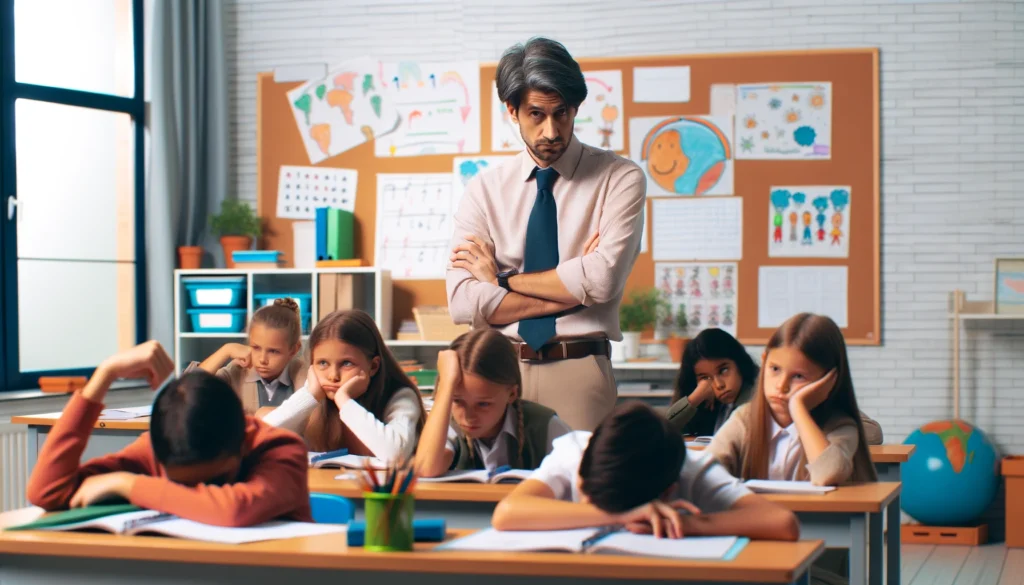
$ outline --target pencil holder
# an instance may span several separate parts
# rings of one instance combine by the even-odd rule
[[[366,525],[364,548],[371,551],[388,552],[409,551],[413,550],[414,536],[413,528],[414,500],[413,493],[393,495],[388,493],[364,492]]]

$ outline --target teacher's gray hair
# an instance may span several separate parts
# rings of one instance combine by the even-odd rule
[[[528,90],[558,94],[570,108],[578,108],[587,96],[587,88],[581,68],[561,43],[542,37],[533,37],[525,44],[517,44],[504,51],[497,67],[496,78],[498,96],[501,102],[512,105],[517,112],[522,100]]]

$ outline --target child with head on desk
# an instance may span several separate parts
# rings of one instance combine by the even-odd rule
[[[345,448],[353,455],[373,456],[389,462],[411,457],[425,419],[422,399],[415,385],[403,371],[383,340],[371,316],[359,309],[333,312],[316,324],[309,338],[310,367],[306,385],[264,418],[267,423],[289,429],[304,436],[310,450],[324,452]]]
[[[262,307],[255,312],[249,325],[248,344],[227,343],[201,363],[192,362],[186,370],[186,374],[198,367],[228,382],[239,396],[247,414],[264,414],[266,409],[281,405],[296,389],[305,385],[307,365],[301,353],[301,324],[298,304],[291,298],[278,298],[273,304]]]
[[[444,351],[438,354],[438,379],[432,408],[419,443],[416,456],[418,473],[425,477],[437,477],[451,470],[486,469],[491,472],[503,467],[519,469],[535,469],[550,451],[553,440],[571,430],[551,409],[522,399],[522,379],[514,347],[506,337],[494,329],[475,329],[461,335]]]
[[[173,372],[173,363],[159,343],[151,341],[108,358],[97,369],[85,387],[72,396],[41,450],[27,487],[27,498],[32,504],[48,510],[87,506],[114,499],[124,499],[135,505],[203,523],[226,526],[248,526],[280,518],[301,521],[312,521],[309,501],[306,450],[299,437],[245,415],[238,397],[225,382],[205,372],[189,373],[169,383],[156,397],[152,410],[150,430],[119,452],[79,463],[93,427],[103,408],[102,402],[111,383],[118,378],[146,378],[155,389]]]
[[[799,525],[793,513],[753,493],[712,459],[686,450],[681,434],[650,407],[640,402],[619,404],[592,432],[576,431],[555,439],[553,450],[529,479],[518,485],[495,509],[491,524],[498,530],[553,530],[622,525],[631,531],[663,537],[678,538],[689,535],[734,535],[762,539],[795,540],[799,538]]]

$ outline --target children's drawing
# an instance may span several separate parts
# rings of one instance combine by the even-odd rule
[[[631,117],[629,124],[631,158],[643,168],[648,178],[648,196],[677,195],[685,196],[702,195],[730,195],[734,193],[733,178],[732,118],[728,116]]]
[[[377,205],[375,243],[375,266],[390,270],[393,279],[443,279],[448,258],[449,242],[453,230],[451,200],[452,178],[449,173],[424,173],[420,174],[377,174]]]
[[[276,216],[280,218],[295,219],[315,219],[317,207],[330,207],[343,209],[354,213],[357,188],[358,172],[353,169],[318,167],[281,166],[279,172],[279,181],[277,195]]]
[[[607,150],[620,151],[624,150],[623,120],[622,75],[620,69],[606,71],[583,71],[588,92],[586,98],[579,108],[575,118],[574,133],[581,142]]]
[[[485,156],[483,157],[454,157],[453,162],[452,189],[452,215],[457,212],[467,184],[476,176],[483,172],[492,170],[502,163],[512,158],[511,156]]]
[[[850,222],[850,198],[851,188],[847,186],[771,186],[769,200],[769,257],[801,257],[846,258],[849,254]]]
[[[830,82],[807,82],[748,85],[738,85],[736,96],[736,120],[735,139],[738,145],[735,159],[830,159],[832,98]]]
[[[323,78],[310,81],[288,92],[287,96],[310,161],[315,164],[364,143],[392,132],[398,124],[398,114],[392,99],[384,94],[379,69],[371,58],[360,58],[347,61]]]
[[[705,328],[719,327],[736,335],[737,302],[736,285],[737,263],[655,263],[656,286],[671,306],[673,316],[682,311],[688,316],[688,335],[695,335]]]
[[[423,155],[476,153],[480,151],[479,63],[474,61],[431,63],[404,61],[395,63],[380,63],[379,67],[384,83],[384,92],[395,104],[401,119],[396,131],[375,140],[375,153],[377,157],[417,156]]]
[[[497,92],[496,84],[492,84],[491,133],[492,140],[491,150],[495,152],[520,152],[525,145],[521,137],[520,130],[515,121],[509,113],[505,104],[501,102]]]

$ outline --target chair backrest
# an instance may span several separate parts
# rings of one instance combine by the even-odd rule
[[[350,500],[344,497],[332,494],[314,493],[310,493],[310,502],[313,520],[317,523],[340,524],[349,524],[354,518],[354,507]]]

